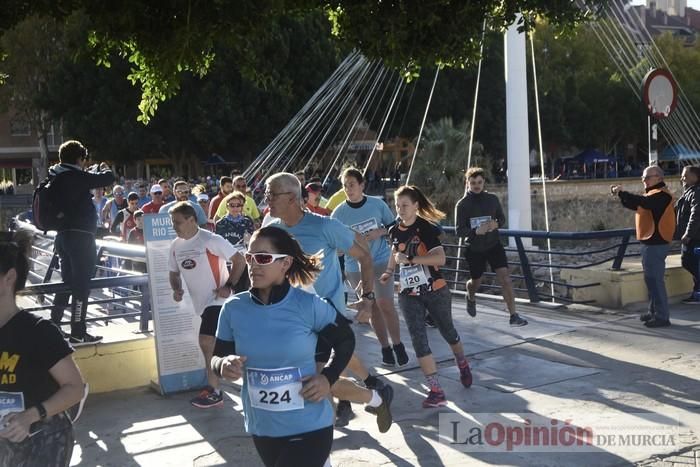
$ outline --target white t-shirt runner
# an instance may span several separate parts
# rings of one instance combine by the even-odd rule
[[[241,252],[221,236],[203,229],[199,229],[197,234],[188,240],[177,237],[171,244],[169,256],[169,271],[174,272],[179,272],[186,285],[197,313],[201,314],[207,306],[222,305],[227,299],[218,297],[214,290],[226,284],[229,274],[226,260]]]

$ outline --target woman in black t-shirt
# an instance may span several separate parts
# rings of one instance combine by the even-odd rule
[[[386,269],[379,281],[385,283],[393,277],[396,264],[400,267],[399,279],[400,284],[399,305],[409,331],[415,352],[429,388],[428,394],[423,403],[424,409],[445,406],[447,402],[445,394],[438,380],[437,367],[430,348],[424,322],[426,310],[433,319],[444,340],[448,343],[455,357],[462,385],[468,388],[472,383],[471,371],[458,333],[452,321],[451,292],[439,269],[446,263],[446,255],[439,239],[440,231],[436,224],[445,217],[417,187],[410,185],[399,187],[395,194],[396,209],[401,221],[389,229],[389,237],[391,241],[393,254],[390,258]]]
[[[29,268],[26,253],[31,240],[28,235],[16,234],[13,242],[9,233],[0,233],[0,467],[35,466],[48,467],[69,466],[74,441],[71,421],[64,411],[80,402],[84,389],[84,381],[71,355],[72,349],[63,338],[59,330],[52,322],[19,309],[15,300],[16,293],[24,288]]]

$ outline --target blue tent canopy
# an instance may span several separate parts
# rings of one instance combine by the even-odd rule
[[[618,160],[615,156],[611,155],[606,155],[594,149],[587,149],[569,160],[575,161],[586,164],[605,163],[614,163]]]
[[[681,144],[667,146],[659,155],[659,160],[663,161],[678,160],[700,160],[700,152],[689,149],[685,145]]]

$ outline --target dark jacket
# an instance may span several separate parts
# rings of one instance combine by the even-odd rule
[[[659,231],[659,226],[672,201],[672,196],[668,191],[664,182],[660,183],[645,189],[645,195],[638,195],[623,191],[617,193],[624,207],[637,211],[637,219],[641,216],[649,216],[654,225],[652,234],[647,238],[640,238],[639,228],[640,222],[637,221],[638,232],[637,236],[640,243],[651,245],[658,245],[670,243],[671,238],[665,239]],[[670,220],[673,222],[672,215]]]
[[[500,242],[498,230],[491,231],[483,235],[477,235],[472,221],[482,217],[489,217],[498,221],[499,226],[503,227],[506,221],[504,212],[498,198],[494,195],[485,191],[477,194],[468,191],[464,197],[459,200],[455,208],[456,231],[457,237],[465,237],[467,244],[472,251],[485,251],[495,246]]]
[[[696,184],[686,188],[681,196],[678,200],[675,206],[677,227],[674,239],[680,239],[686,234],[693,242],[700,242],[700,185]]]
[[[55,177],[53,190],[58,198],[58,208],[63,214],[58,231],[71,230],[79,230],[96,233],[97,215],[92,199],[91,189],[111,185],[115,178],[111,171],[96,173],[84,171],[75,165],[62,163],[49,168],[49,176]]]

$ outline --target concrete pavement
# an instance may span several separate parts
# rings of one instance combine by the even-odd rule
[[[394,425],[386,434],[379,434],[373,417],[354,405],[357,417],[346,427],[336,429],[332,460],[333,466],[552,465],[610,466],[635,464],[654,465],[674,453],[697,456],[691,447],[700,445],[700,305],[672,305],[672,327],[652,330],[642,326],[634,310],[614,312],[587,307],[550,309],[521,306],[519,311],[531,322],[527,327],[511,328],[501,302],[479,301],[477,318],[467,316],[463,298],[453,299],[453,315],[474,372],[474,385],[468,390],[461,386],[448,348],[435,328],[428,330],[433,353],[440,362],[439,374],[450,404],[439,410],[420,407],[425,393],[422,376],[413,356],[410,366],[393,374],[382,368],[374,368],[394,385]],[[235,385],[226,385],[226,408],[203,410],[189,406],[190,393],[164,398],[147,389],[90,396],[83,417],[76,426],[77,444],[71,466],[168,466],[261,465],[249,437],[243,431],[240,397]],[[673,445],[638,448],[607,446],[576,453],[559,447],[557,452],[507,452],[505,447],[494,452],[463,452],[464,445],[450,443],[449,436],[438,437],[439,414],[456,414],[466,419],[476,413],[505,418],[508,413],[525,413],[558,419],[572,413],[574,425],[578,417],[592,416],[623,427],[641,413],[662,424],[680,420],[679,435],[673,438]],[[379,363],[379,347],[369,327],[358,327],[358,349],[368,365]],[[405,344],[411,347],[407,331],[402,327]]]

